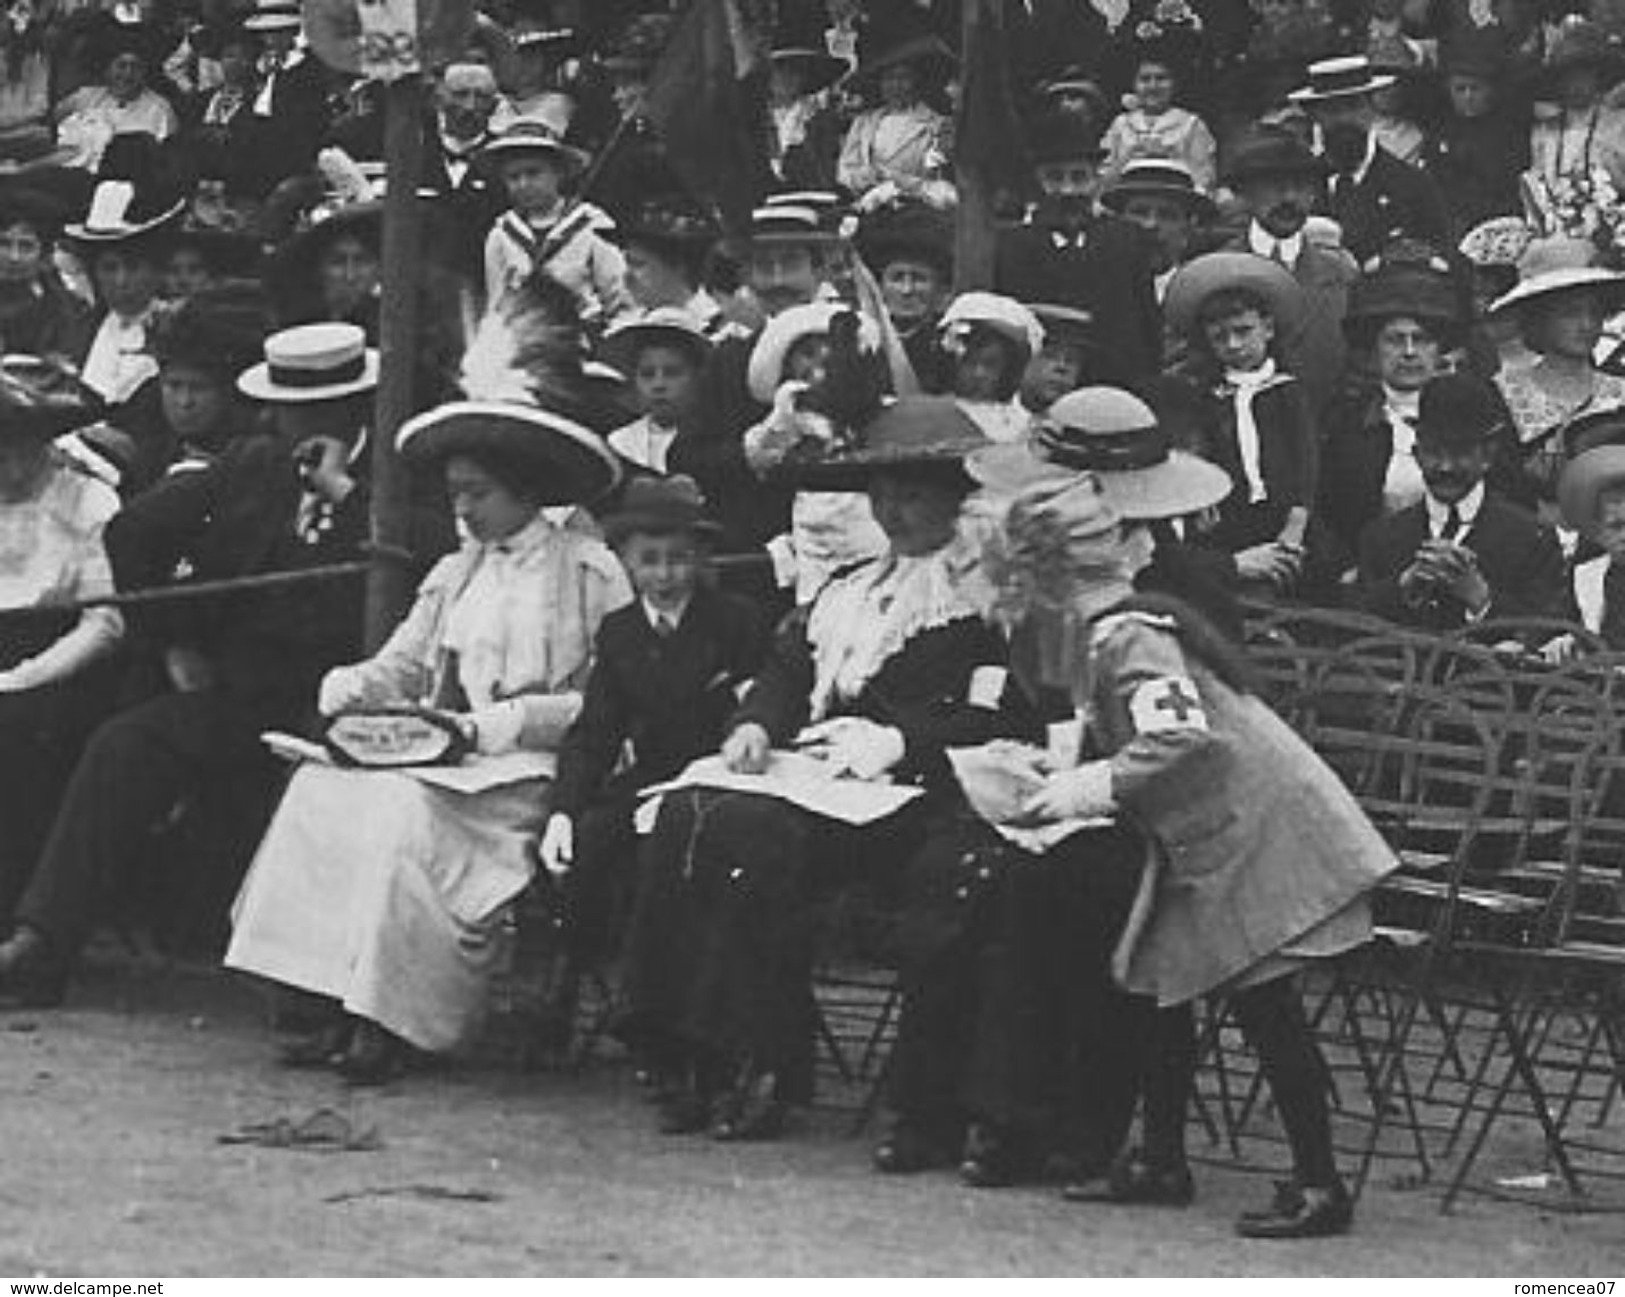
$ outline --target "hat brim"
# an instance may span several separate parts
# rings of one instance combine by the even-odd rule
[[[1229,475],[1220,467],[1187,452],[1170,449],[1167,460],[1147,467],[1095,474],[1108,501],[1125,520],[1153,521],[1187,516],[1215,506],[1229,495],[1233,487]],[[1054,463],[1034,452],[1030,442],[998,444],[975,452],[966,459],[967,473],[993,496],[1013,496],[1034,485],[1076,479],[1083,471]]]
[[[266,14],[262,15],[250,15],[239,24],[242,29],[255,32],[263,32],[299,29],[303,24],[302,16],[296,14]]]
[[[1290,334],[1299,326],[1304,310],[1304,294],[1294,277],[1281,264],[1249,252],[1221,252],[1209,254],[1181,266],[1169,284],[1164,304],[1164,319],[1179,333],[1189,335],[1194,328],[1204,301],[1220,290],[1244,290],[1265,300],[1278,331]]]
[[[683,533],[707,539],[714,539],[721,536],[725,530],[720,523],[705,516],[671,510],[632,508],[608,514],[599,521],[607,541],[614,546],[637,532],[664,534]]]
[[[805,76],[804,93],[815,93],[832,85],[850,70],[849,64],[843,59],[809,48],[789,48],[770,52],[770,62],[774,65],[784,65],[801,69]]]
[[[933,38],[923,40],[908,41],[890,50],[884,51],[867,64],[862,63],[845,74],[840,83],[844,89],[862,95],[872,94],[878,90],[880,75],[890,68],[913,64],[921,69],[922,89],[928,92],[932,86],[942,86],[958,72],[959,60],[952,50]]]
[[[165,211],[146,221],[107,229],[90,227],[81,222],[69,224],[63,227],[63,236],[77,243],[88,245],[107,245],[126,242],[161,232],[181,217],[185,210],[186,203],[184,197]]]
[[[1557,487],[1558,505],[1563,521],[1572,528],[1588,536],[1595,536],[1597,499],[1603,490],[1613,487],[1625,487],[1625,445],[1604,445],[1582,452],[1564,468]]]
[[[889,471],[925,470],[935,472],[956,467],[964,476],[967,489],[974,489],[975,481],[966,470],[966,457],[990,444],[984,437],[946,442],[929,449],[922,448],[857,450],[820,459],[786,460],[769,473],[768,478],[774,485],[801,489],[855,493],[865,491],[876,474]]]
[[[491,452],[535,470],[534,482],[543,505],[592,504],[616,486],[621,472],[618,460],[601,437],[582,423],[536,406],[490,401],[455,401],[418,415],[403,424],[396,439],[402,457],[419,464],[440,463],[453,454]]]
[[[242,373],[237,380],[237,388],[244,395],[258,401],[282,404],[302,404],[339,399],[367,392],[375,388],[378,381],[380,363],[378,350],[367,347],[362,374],[353,379],[327,385],[306,387],[278,384],[271,377],[269,363],[261,361]]]
[[[1187,189],[1174,185],[1154,183],[1122,182],[1106,189],[1100,196],[1099,205],[1120,216],[1129,199],[1138,196],[1172,198],[1182,202],[1194,215],[1203,220],[1213,220],[1218,214],[1217,204],[1208,196],[1195,189]]]
[[[606,358],[623,377],[629,372],[628,364],[635,352],[649,346],[664,346],[680,348],[692,357],[703,368],[713,349],[713,344],[704,334],[675,325],[656,322],[634,322],[614,328],[604,335],[601,348]]]
[[[590,155],[585,151],[560,142],[532,138],[504,140],[500,137],[478,151],[478,158],[498,165],[507,158],[529,154],[546,156],[555,160],[568,172],[576,172],[584,169],[590,162]]]
[[[1310,86],[1305,86],[1288,93],[1287,98],[1292,103],[1307,104],[1368,94],[1392,87],[1399,79],[1394,73],[1371,73],[1363,83],[1333,90],[1317,90]]]
[[[1601,290],[1616,301],[1625,301],[1625,275],[1598,267],[1576,267],[1545,272],[1520,282],[1489,306],[1489,313],[1493,314],[1530,304],[1541,299],[1580,289]]]

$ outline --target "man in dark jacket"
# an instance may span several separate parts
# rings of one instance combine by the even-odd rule
[[[1116,217],[1097,214],[1093,209],[1102,151],[1088,127],[1071,114],[1057,113],[1035,124],[1032,139],[1037,175],[1045,196],[1029,220],[1000,236],[995,275],[997,291],[1021,301],[1051,303],[1088,311],[1095,320],[1102,346],[1109,349],[1119,372],[1140,387],[1161,369],[1161,329],[1146,241],[1137,228]]]
[[[353,578],[240,593],[131,616],[133,632],[151,641],[163,662],[169,688],[109,718],[91,737],[63,799],[53,831],[16,910],[16,931],[0,948],[0,995],[44,1005],[59,1002],[73,957],[87,935],[108,886],[127,879],[151,831],[183,798],[223,772],[242,771],[264,759],[258,737],[263,730],[298,728],[312,710],[317,686],[325,671],[360,654],[360,591]],[[355,326],[326,325],[287,330],[266,340],[267,360],[238,379],[244,394],[276,405],[277,432],[240,438],[207,467],[168,477],[129,505],[108,527],[107,544],[120,588],[146,588],[184,577],[208,582],[309,568],[357,559],[367,534],[367,498],[352,463],[367,395],[376,382],[377,358]]]
[[[1330,170],[1327,211],[1342,227],[1344,244],[1362,266],[1397,238],[1415,239],[1444,254],[1452,247],[1449,216],[1438,187],[1429,175],[1389,154],[1378,144],[1372,129],[1376,114],[1371,94],[1393,84],[1393,76],[1374,73],[1364,55],[1318,61],[1309,68],[1309,84],[1290,95],[1293,100],[1306,106],[1316,123]]]
[[[1433,631],[1455,630],[1491,617],[1560,616],[1564,587],[1562,554],[1555,537],[1529,514],[1488,492],[1485,482],[1497,437],[1505,434],[1505,407],[1490,382],[1464,373],[1436,377],[1422,389],[1414,450],[1427,488],[1422,502],[1369,524],[1361,538],[1359,599],[1365,609],[1387,619]]]

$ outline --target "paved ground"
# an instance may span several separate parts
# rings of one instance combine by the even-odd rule
[[[864,1142],[848,1135],[849,1115],[824,1111],[785,1144],[732,1148],[652,1134],[649,1112],[622,1068],[599,1066],[583,1074],[525,1074],[495,1066],[413,1078],[379,1093],[348,1093],[337,1081],[271,1067],[257,994],[220,974],[131,969],[97,974],[64,1012],[0,1017],[0,1275],[613,1274],[1472,1274],[1548,1278],[1625,1274],[1620,1215],[1574,1217],[1474,1198],[1443,1219],[1430,1192],[1378,1186],[1367,1195],[1355,1235],[1309,1244],[1251,1244],[1230,1234],[1231,1216],[1266,1192],[1265,1178],[1202,1165],[1199,1204],[1185,1212],[1070,1207],[1045,1190],[970,1191],[944,1175],[889,1181],[867,1170]],[[300,1117],[330,1105],[360,1129],[377,1127],[377,1151],[328,1153],[223,1145],[216,1138],[248,1123]]]

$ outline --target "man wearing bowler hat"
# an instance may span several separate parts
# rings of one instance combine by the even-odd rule
[[[1358,275],[1358,267],[1347,253],[1320,246],[1305,234],[1306,223],[1322,198],[1326,166],[1296,136],[1280,128],[1260,127],[1240,138],[1224,160],[1223,179],[1238,194],[1249,217],[1245,232],[1228,245],[1231,250],[1248,251],[1275,260],[1291,271],[1303,294],[1305,304],[1296,324],[1281,340],[1294,375],[1304,384],[1311,408],[1318,414],[1339,390],[1347,358],[1343,325],[1352,286]]]
[[[1485,482],[1497,440],[1506,434],[1509,415],[1492,383],[1468,374],[1446,374],[1430,380],[1422,389],[1415,435],[1415,455],[1426,489],[1421,502],[1370,523],[1361,538],[1359,599],[1366,610],[1396,622],[1433,631],[1451,631],[1492,617],[1559,616],[1564,592],[1562,553],[1553,534],[1525,512],[1488,491]]]
[[[1189,168],[1175,159],[1146,157],[1130,159],[1101,195],[1101,206],[1145,230],[1150,239],[1150,256],[1157,299],[1161,303],[1175,271],[1193,253],[1192,244],[1200,229],[1215,220],[1218,210],[1212,199],[1198,189]]]
[[[1379,145],[1372,129],[1376,114],[1371,95],[1394,84],[1393,75],[1375,72],[1364,55],[1323,60],[1309,66],[1309,82],[1288,97],[1306,108],[1315,121],[1329,172],[1327,213],[1342,226],[1344,243],[1360,265],[1380,254],[1389,243],[1398,238],[1416,239],[1441,252],[1450,247],[1450,221],[1442,196],[1430,175],[1394,157]]]
[[[1099,336],[1121,369],[1136,384],[1147,382],[1161,367],[1161,331],[1145,240],[1135,228],[1114,216],[1094,213],[1102,153],[1096,135],[1074,114],[1054,113],[1036,122],[1031,135],[1036,172],[1044,196],[1029,221],[1001,236],[996,261],[996,291],[1022,301],[1048,302],[1087,311],[1099,324]]]

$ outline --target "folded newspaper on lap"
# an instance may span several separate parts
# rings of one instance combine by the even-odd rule
[[[640,795],[646,798],[690,787],[743,791],[782,800],[824,817],[855,825],[869,824],[889,816],[924,793],[920,788],[831,776],[827,763],[799,753],[772,751],[765,774],[749,775],[729,771],[719,754],[693,761],[676,779],[644,789]]]
[[[469,756],[456,766],[420,766],[395,769],[388,772],[453,792],[472,795],[532,779],[553,777],[556,770],[556,755],[549,752],[517,751],[494,756]],[[273,755],[291,762],[337,766],[334,758],[323,744],[286,733],[272,731],[261,734],[261,741]],[[357,770],[359,776],[386,772]]]
[[[1042,749],[1008,740],[998,740],[980,747],[949,749],[947,753],[957,778],[973,810],[1007,840],[1029,852],[1042,853],[1077,832],[1111,825],[1111,818],[1074,818],[1042,824],[1020,823],[1022,805],[1045,784],[1046,754]]]

